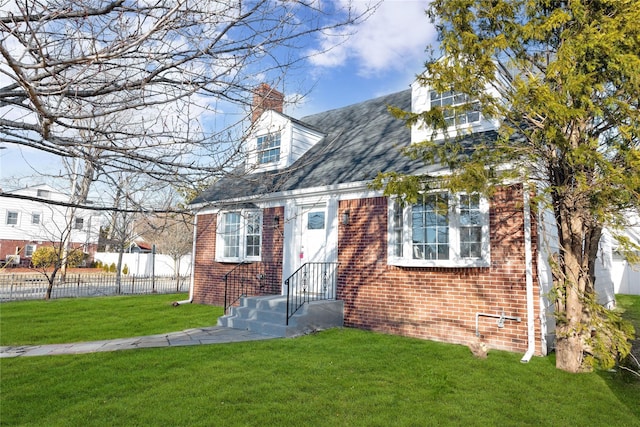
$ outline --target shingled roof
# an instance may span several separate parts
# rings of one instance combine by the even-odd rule
[[[411,110],[411,91],[410,89],[355,104],[293,120],[323,133],[325,137],[314,146],[291,166],[283,170],[255,173],[248,173],[242,168],[218,181],[193,200],[192,204],[203,204],[232,199],[236,199],[287,191],[373,180],[379,172],[422,173],[432,172],[440,167],[425,168],[424,162],[411,160],[400,153],[400,149],[411,143],[410,129],[401,120],[393,117],[388,110],[388,106],[394,106],[406,110]]]

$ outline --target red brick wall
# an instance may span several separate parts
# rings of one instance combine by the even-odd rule
[[[194,277],[194,302],[222,306],[224,302],[224,275],[236,267],[237,263],[220,263],[215,261],[217,214],[207,214],[197,216],[196,251]],[[263,221],[261,257],[263,263],[271,266],[266,271],[269,280],[279,284],[282,280],[282,272],[284,213],[284,207],[263,209]],[[273,268],[273,264],[280,265],[280,268]],[[274,217],[278,217],[277,222]]]
[[[387,266],[387,199],[382,197],[356,200],[342,201],[339,206],[339,212],[350,209],[350,223],[339,227],[339,263],[338,298],[345,301],[345,326],[360,328],[453,343],[467,344],[476,340],[475,315],[479,313],[501,314],[504,309],[506,316],[521,316],[522,322],[506,320],[504,329],[497,328],[497,318],[479,317],[480,338],[491,348],[520,352],[525,352],[527,347],[526,298],[523,214],[523,201],[521,185],[500,190],[491,201],[490,215],[491,245],[491,266],[484,268],[427,268]],[[541,353],[539,322],[536,322],[537,353]],[[535,243],[535,222],[533,222],[532,236]],[[539,310],[536,306],[535,318],[539,318]],[[537,301],[538,289],[533,291]]]
[[[476,340],[475,313],[501,314],[504,309],[506,316],[520,316],[521,322],[506,320],[504,328],[497,328],[497,318],[479,317],[480,338],[491,348],[520,352],[527,350],[527,315],[524,249],[523,198],[521,185],[501,189],[490,202],[491,266],[482,268],[427,268],[387,266],[387,199],[383,197],[341,201],[339,205],[339,214],[348,209],[350,213],[349,225],[339,224],[339,259],[338,298],[345,302],[345,326],[359,328],[453,343],[467,344]],[[224,297],[224,274],[232,269],[236,264],[215,263],[215,215],[198,215],[194,302],[209,304],[222,305]],[[263,262],[281,262],[283,254],[283,228],[284,208],[266,209],[263,214],[263,237],[262,256]],[[537,240],[535,218],[532,214],[532,234],[534,273],[538,270],[536,266]],[[536,352],[541,353],[539,321],[535,320]],[[534,276],[534,301],[538,301],[538,279]],[[536,303],[534,319],[539,319],[539,308]],[[274,220],[275,215],[279,217],[278,224]]]

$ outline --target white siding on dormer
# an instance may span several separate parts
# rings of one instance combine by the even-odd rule
[[[289,167],[310,149],[314,145],[323,138],[322,134],[306,127],[301,123],[293,121],[285,115],[272,111],[267,111],[260,116],[254,125],[252,131],[245,141],[245,152],[247,156],[247,171],[252,172],[261,172],[279,169],[283,169]],[[258,137],[276,133],[280,133],[281,140],[279,161],[265,164],[258,164],[258,158],[257,141]]]
[[[255,172],[260,172],[282,168],[287,164],[291,149],[291,121],[284,116],[274,111],[265,111],[260,117],[253,126],[253,130],[247,138],[245,142],[245,152],[247,156],[247,163],[248,171]],[[276,133],[280,133],[281,138],[280,157],[280,161],[264,164],[258,164],[257,138],[263,136]]]
[[[292,123],[292,137],[289,163],[285,166],[287,167],[294,163],[312,147],[323,138],[323,135],[318,132],[305,127],[299,123]]]
[[[447,129],[447,133],[449,137],[454,137],[461,133],[468,134],[498,129],[499,123],[497,120],[487,120],[482,117],[479,122],[456,126],[452,126]],[[416,113],[421,113],[430,109],[430,87],[422,85],[416,81],[412,85],[412,111]],[[411,142],[415,143],[427,140],[444,138],[443,132],[438,132],[434,139],[434,133],[433,129],[419,122],[418,124],[412,126],[411,131]],[[487,88],[487,91],[497,97],[498,93],[493,88]]]

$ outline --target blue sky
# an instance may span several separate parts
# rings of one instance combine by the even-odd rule
[[[284,90],[303,91],[307,94],[297,105],[286,107],[286,113],[298,117],[348,105],[408,88],[416,74],[420,73],[427,56],[426,49],[427,45],[436,43],[435,31],[424,12],[428,4],[428,0],[383,0],[374,14],[357,28],[357,32],[343,43],[324,54],[313,56],[299,72],[304,78],[288,86],[285,80]],[[0,186],[5,189],[34,184],[44,180],[38,178],[39,173],[56,174],[61,168],[57,161],[44,153],[21,149],[15,146],[8,146],[0,151]],[[317,46],[308,46],[311,50]],[[294,94],[285,93],[288,97]]]

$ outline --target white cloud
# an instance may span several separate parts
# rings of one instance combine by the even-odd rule
[[[354,29],[356,33],[345,39],[335,34],[326,34],[320,41],[323,50],[335,44],[340,43],[327,52],[310,57],[312,65],[325,68],[338,67],[349,63],[357,68],[358,74],[363,75],[375,74],[383,71],[404,69],[408,62],[414,62],[418,58],[426,59],[425,50],[428,44],[435,40],[435,31],[424,12],[428,5],[428,1],[408,0],[383,0],[373,15],[367,20]]]

